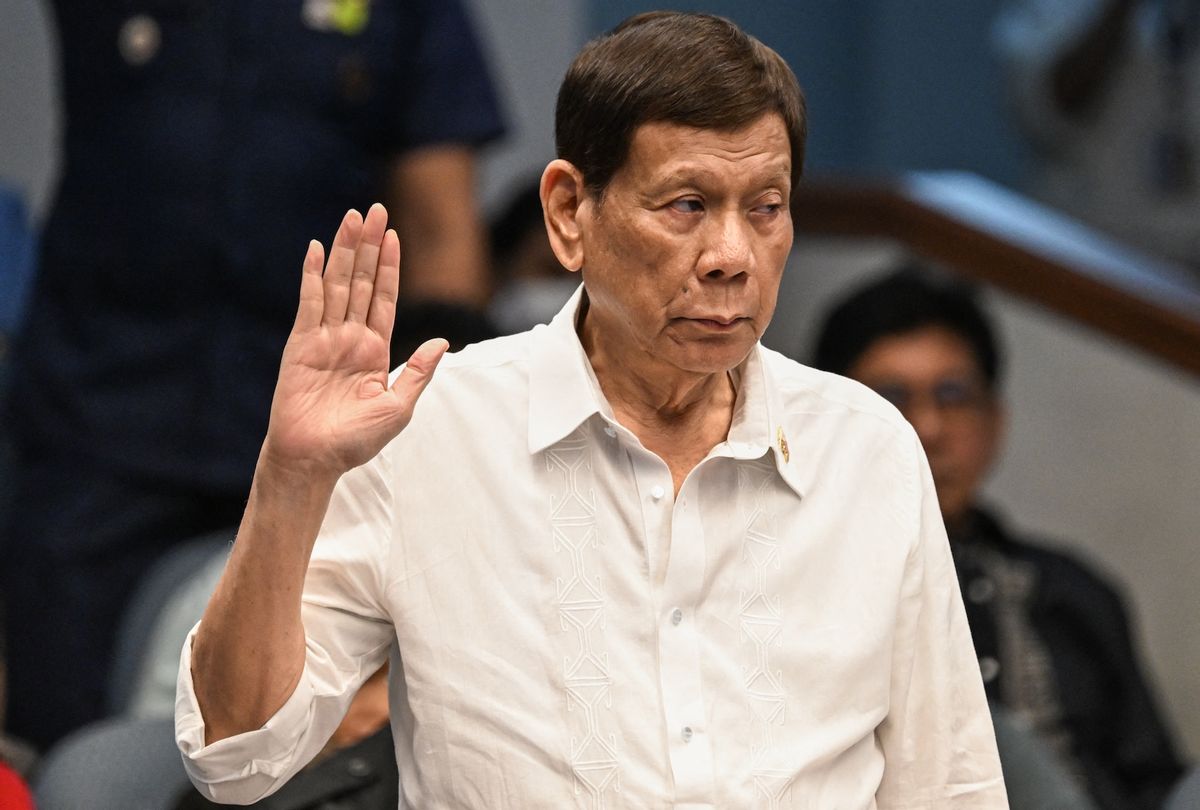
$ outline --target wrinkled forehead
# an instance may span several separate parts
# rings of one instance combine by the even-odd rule
[[[617,173],[632,172],[643,180],[666,181],[673,179],[700,179],[715,173],[733,172],[743,179],[759,182],[772,180],[786,186],[790,184],[793,154],[788,133],[782,117],[775,113],[768,113],[749,123],[735,128],[705,128],[665,121],[652,121],[638,125],[631,137],[628,151]]]

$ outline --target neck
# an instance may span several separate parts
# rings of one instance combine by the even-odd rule
[[[580,338],[601,388],[617,420],[635,434],[646,448],[660,457],[671,469],[677,492],[688,472],[728,435],[734,411],[736,392],[728,372],[688,372],[672,367],[665,367],[647,352],[608,345],[600,334],[580,328]]]
[[[586,320],[579,328],[580,340],[602,390],[615,412],[630,414],[639,423],[666,427],[687,422],[716,410],[725,410],[731,417],[734,401],[734,390],[728,371],[706,372],[693,372],[666,365],[649,352],[639,347],[617,345],[598,330],[586,328]]]

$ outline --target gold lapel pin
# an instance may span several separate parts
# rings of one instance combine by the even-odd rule
[[[785,463],[790,460],[790,456],[788,444],[781,425],[777,429],[777,441],[779,449],[784,459]]]

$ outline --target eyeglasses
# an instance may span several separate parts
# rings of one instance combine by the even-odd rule
[[[931,406],[946,416],[979,412],[992,401],[990,392],[978,380],[950,378],[938,381],[928,388],[915,388],[899,383],[884,383],[870,386],[907,416],[916,409]]]

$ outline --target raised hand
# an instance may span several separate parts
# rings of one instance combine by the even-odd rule
[[[388,387],[389,345],[395,314],[398,289],[400,250],[396,233],[388,227],[385,207],[376,203],[364,219],[353,209],[346,214],[335,236],[327,264],[320,242],[311,241],[304,263],[298,311],[294,326],[285,347],[261,461],[291,472],[334,480],[346,471],[370,459],[409,423],[417,399],[428,383],[448,344],[442,339],[429,340],[416,350],[395,382]]]

